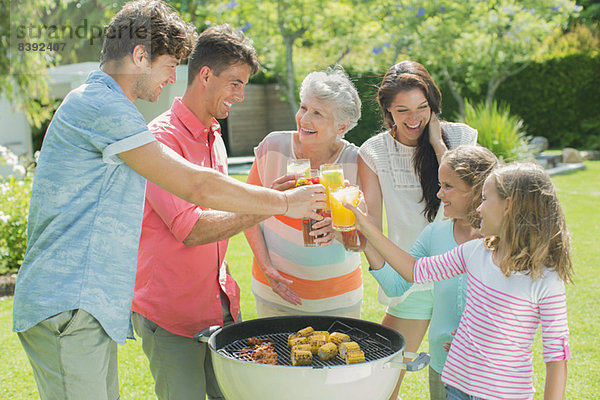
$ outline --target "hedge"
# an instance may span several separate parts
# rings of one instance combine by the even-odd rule
[[[528,135],[545,136],[552,147],[562,147],[566,146],[579,147],[590,146],[594,135],[600,139],[600,55],[592,56],[578,54],[531,64],[520,73],[508,79],[499,87],[496,98],[510,104],[512,112],[519,115],[526,123]]]
[[[370,137],[375,135],[383,130],[383,118],[377,100],[377,92],[385,71],[380,74],[372,72],[354,72],[351,70],[346,70],[356,87],[362,102],[361,117],[356,127],[346,134],[345,138],[349,141],[359,146]]]

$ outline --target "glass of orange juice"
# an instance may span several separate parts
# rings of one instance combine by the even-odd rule
[[[332,189],[339,188],[344,186],[344,179],[343,168],[341,164],[323,164],[320,168],[320,183],[326,188],[327,198],[327,212],[330,212],[331,208],[330,201],[330,190]]]
[[[351,210],[343,206],[343,202],[357,206],[359,202],[360,192],[359,187],[355,185],[349,185],[349,186],[332,189],[330,193],[332,225],[335,230],[342,231],[350,231],[356,229],[355,224],[355,217]]]

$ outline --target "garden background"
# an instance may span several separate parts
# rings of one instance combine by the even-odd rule
[[[382,127],[375,94],[385,69],[402,59],[415,59],[427,67],[443,91],[443,119],[466,122],[479,130],[479,141],[507,161],[532,158],[533,151],[527,144],[532,136],[546,137],[551,148],[575,147],[582,150],[600,150],[600,1],[586,0],[436,0],[279,0],[211,1],[183,0],[168,2],[200,30],[214,23],[227,22],[249,35],[257,49],[262,68],[250,83],[278,83],[281,97],[296,113],[298,84],[308,72],[341,64],[354,80],[363,101],[362,118],[346,138],[359,145]],[[0,92],[10,100],[14,109],[24,109],[34,130],[35,149],[39,149],[47,124],[60,101],[49,97],[45,76],[46,69],[55,65],[98,60],[101,44],[87,32],[82,37],[67,37],[64,51],[51,53],[19,52],[13,44],[15,26],[60,27],[106,24],[124,2],[103,0],[13,0],[0,3]],[[581,399],[596,398],[600,388],[600,350],[595,346],[600,329],[598,280],[594,274],[600,259],[600,251],[595,242],[600,233],[597,214],[600,194],[600,161],[585,161],[586,170],[554,177],[572,235],[575,283],[567,288],[572,355],[566,398]],[[15,274],[22,260],[26,244],[26,227],[30,189],[36,162],[30,155],[15,155],[0,145],[0,162],[11,167],[13,171],[0,179],[0,274]],[[0,300],[0,399],[37,399],[31,370],[12,327],[12,297]],[[120,381],[124,400],[154,398],[149,371],[139,341],[120,346]],[[249,280],[251,251],[241,234],[231,239],[227,260],[242,289],[242,309],[245,319],[256,318]],[[385,310],[375,299],[375,282],[364,268],[365,291],[362,318],[379,323]],[[427,373],[411,373],[400,391],[404,399],[427,399]],[[539,336],[535,346],[535,381],[538,399],[543,388],[544,373]]]

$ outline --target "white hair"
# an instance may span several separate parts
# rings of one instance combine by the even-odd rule
[[[357,123],[361,115],[361,101],[357,91],[347,75],[340,65],[333,68],[329,68],[325,71],[311,72],[304,79],[300,88],[300,98],[302,102],[307,97],[313,97],[332,106],[334,115],[335,122],[341,124],[348,124],[346,132],[352,129]]]

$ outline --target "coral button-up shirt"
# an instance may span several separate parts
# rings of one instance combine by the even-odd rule
[[[187,247],[182,242],[189,234],[203,212],[203,208],[187,202],[148,182],[138,260],[138,267],[132,309],[171,333],[188,337],[209,326],[223,324],[221,297],[224,293],[229,299],[231,316],[236,320],[240,310],[240,293],[238,285],[226,271],[224,261],[228,240],[223,240],[203,245]],[[214,119],[210,127],[205,127],[198,119],[182,102],[180,98],[176,98],[171,108],[150,123],[149,127],[159,141],[165,144],[192,163],[211,168],[225,174],[227,173],[227,157],[218,122]]]

